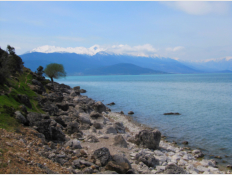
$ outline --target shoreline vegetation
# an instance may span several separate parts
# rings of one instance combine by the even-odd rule
[[[72,88],[67,85],[54,82],[54,87],[50,81],[44,78],[24,67],[23,74],[10,77],[11,86],[4,86],[4,91],[1,91],[0,102],[2,116],[8,117],[12,120],[16,119],[21,125],[16,124],[10,128],[11,122],[5,123],[0,130],[1,135],[0,154],[0,173],[73,173],[90,174],[94,173],[98,174],[103,173],[112,174],[110,173],[163,174],[173,173],[182,174],[198,174],[205,173],[222,174],[231,173],[230,167],[220,167],[215,160],[206,160],[200,150],[192,150],[187,147],[183,148],[167,141],[158,130],[135,122],[131,116],[125,115],[121,111],[120,113],[112,112],[105,104],[80,94],[86,92],[78,86]],[[6,115],[10,113],[11,117]]]

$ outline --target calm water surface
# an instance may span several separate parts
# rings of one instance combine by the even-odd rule
[[[193,147],[202,149],[205,154],[220,155],[232,165],[232,74],[161,74],[159,75],[132,75],[110,76],[69,76],[64,79],[60,79],[56,82],[68,84],[73,87],[78,85],[87,90],[86,95],[97,101],[104,101],[105,104],[115,101],[116,105],[110,107],[112,111],[118,112],[122,110],[126,113],[131,110],[135,112],[134,119],[141,123],[157,128],[165,135],[169,136],[169,140],[174,140],[180,142],[185,140],[189,141],[189,145]],[[174,116],[167,116],[162,114],[167,112],[178,112],[182,115]]]

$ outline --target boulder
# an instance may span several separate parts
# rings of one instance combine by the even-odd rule
[[[25,105],[21,105],[20,104],[19,109],[26,114],[29,113],[27,111],[27,107],[26,109]]]
[[[115,104],[116,103],[112,102],[108,104],[106,104],[110,106],[115,105]]]
[[[86,166],[84,167],[97,166],[92,163],[84,160],[78,159],[74,160],[72,163],[72,167],[75,169],[81,169],[83,166],[82,165]]]
[[[82,149],[82,147],[79,140],[76,139],[72,139],[70,140],[63,146],[68,147],[69,145],[70,148],[75,149]]]
[[[106,129],[105,133],[108,134],[117,134],[117,132],[115,128],[111,126],[108,126]]]
[[[72,90],[70,94],[71,97],[74,97],[81,94],[77,93],[76,92],[76,91]]]
[[[187,172],[182,168],[174,164],[170,164],[166,166],[164,172],[162,173],[167,174],[187,174]]]
[[[51,140],[60,142],[61,140],[61,142],[65,141],[65,135],[62,130],[61,128],[61,124],[60,126],[59,124],[55,126],[51,126],[51,130],[52,134]]]
[[[62,102],[64,98],[62,93],[58,92],[53,92],[55,93],[49,93],[48,96],[48,100],[52,102]]]
[[[95,129],[102,129],[103,128],[103,124],[96,122],[94,122],[93,125]]]
[[[60,109],[64,111],[67,111],[69,108],[69,104],[65,103],[57,103],[56,106]]]
[[[84,89],[80,89],[80,93],[85,93],[88,92]]]
[[[90,129],[90,125],[86,123],[82,123],[81,125],[80,123],[79,129],[82,130],[86,130]]]
[[[148,130],[144,130],[140,131],[137,135],[136,133],[135,140],[135,142],[136,144],[144,147],[145,148],[153,149],[154,150],[158,148],[159,146],[160,141],[161,137],[161,134],[159,130],[156,129],[152,131]]]
[[[128,143],[126,142],[122,135],[118,135],[114,137],[114,141],[113,145],[125,148],[127,148]]]
[[[90,142],[95,143],[100,141],[93,135],[88,135],[85,141],[88,142]]]
[[[21,113],[20,111],[16,111],[15,114],[16,117],[15,117],[19,123],[21,123],[25,125],[25,123],[26,125],[28,121],[27,120]]]
[[[176,113],[171,112],[167,113],[162,114],[164,115],[180,115],[180,113]]]
[[[122,111],[118,112],[121,114],[124,114],[124,112]]]
[[[159,161],[157,159],[156,160],[154,156],[150,154],[146,154],[145,152],[141,152],[137,154],[136,154],[135,158],[138,162],[142,162],[149,167],[156,167],[156,165],[159,165]]]
[[[76,132],[78,132],[76,133],[80,132],[79,128],[79,124],[78,123],[74,121],[75,122],[72,122],[68,123],[66,129],[68,134],[72,134]]]
[[[125,128],[122,122],[118,122],[114,123],[114,128],[116,129],[117,133],[125,133]]]
[[[43,118],[41,114],[39,113],[31,112],[27,114],[27,120],[29,121],[29,125],[32,126],[36,125],[36,122],[38,122],[42,120]]]
[[[204,154],[199,150],[193,150],[192,152],[195,158],[200,158],[204,157]]]
[[[93,157],[95,160],[97,165],[98,160],[100,164],[102,166],[104,166],[110,161],[111,157],[110,153],[108,148],[104,147],[100,148],[94,151],[92,158]]]
[[[129,111],[128,114],[134,114],[134,112],[133,111]]]
[[[103,113],[101,112],[106,112],[106,106],[101,102],[100,101],[96,102],[93,106],[93,108],[96,112]]]
[[[54,116],[59,114],[59,110],[57,106],[48,101],[43,104],[42,105],[41,109],[44,111],[50,113],[48,114]]]
[[[105,117],[103,117],[100,113],[93,111],[90,113],[90,118],[91,120],[95,120],[95,121],[104,125],[106,124],[106,120]]]
[[[72,90],[80,90],[80,86],[76,86],[72,88],[74,89]]]
[[[182,144],[187,145],[188,145],[188,141],[183,141]]]
[[[86,124],[92,125],[92,123],[91,123],[89,114],[81,113],[80,112],[80,117],[78,119],[79,122],[83,124],[85,123]]]
[[[30,108],[32,108],[32,106],[29,99],[27,95],[23,94],[18,94],[17,96],[20,103],[21,103],[25,105]]]
[[[67,126],[63,119],[59,116],[54,116],[50,118],[54,119],[57,123],[58,123],[64,127],[66,127]]]
[[[129,161],[123,156],[117,154],[112,156],[112,160],[108,162],[106,166],[105,165],[105,170],[108,170],[115,171],[120,174],[125,174],[131,169],[131,165]]]

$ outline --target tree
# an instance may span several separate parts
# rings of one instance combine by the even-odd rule
[[[8,58],[8,63],[9,69],[13,75],[14,74],[17,72],[22,72],[23,65],[24,63],[21,58],[17,55],[15,53],[15,48],[10,46],[11,45],[7,45],[8,56],[7,60]]]
[[[43,68],[44,69],[42,66],[40,66],[37,68],[37,72],[36,73],[40,76],[42,76],[44,72]]]
[[[51,78],[52,84],[53,86],[53,78],[57,79],[61,77],[65,77],[66,75],[66,71],[65,73],[64,68],[62,64],[52,63],[48,65],[47,65],[44,71],[45,74],[50,78]]]

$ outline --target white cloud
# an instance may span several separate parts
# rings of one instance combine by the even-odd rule
[[[95,45],[89,48],[81,47],[77,47],[73,48],[71,47],[65,48],[53,46],[45,45],[46,46],[42,46],[34,49],[29,52],[41,52],[46,53],[63,52],[74,53],[81,54],[94,55],[99,52],[103,51],[105,50],[98,45]]]
[[[121,45],[103,46],[95,45],[91,47],[87,48],[83,47],[76,47],[74,48],[70,47],[66,48],[53,46],[46,45],[44,46],[38,47],[30,51],[31,52],[41,52],[45,53],[62,52],[75,53],[80,54],[95,55],[96,53],[104,51],[105,52],[110,54],[125,55],[141,56],[148,57],[148,56],[155,57],[157,56],[156,52],[159,51],[153,47],[153,46],[149,44],[134,46],[125,45],[119,44]]]
[[[172,8],[183,11],[189,14],[196,15],[203,15],[211,13],[222,14],[224,14],[230,11],[230,4],[227,2],[217,2],[199,1],[178,1],[174,2],[161,2],[164,4]]]
[[[170,47],[166,48],[166,51],[170,51],[174,52],[184,49],[184,47],[180,46],[179,46],[172,48]]]
[[[225,56],[227,57],[217,58],[207,59],[202,62],[206,62],[213,61],[218,62],[222,60],[224,60],[228,61],[232,59],[232,56]]]

